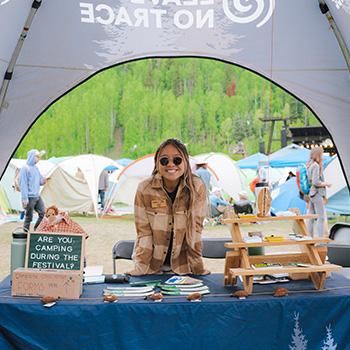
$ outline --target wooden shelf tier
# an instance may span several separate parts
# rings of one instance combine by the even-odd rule
[[[326,243],[330,242],[330,238],[311,238],[313,239],[301,240],[292,240],[286,239],[282,241],[266,242],[268,241],[258,242],[228,242],[223,245],[227,248],[233,249],[238,248],[258,247],[269,246],[281,246],[300,245],[317,244],[322,243]]]
[[[288,266],[274,267],[265,267],[253,269],[253,268],[249,269],[241,268],[234,268],[230,269],[230,273],[235,277],[240,276],[269,275],[274,274],[286,273],[290,274],[297,273],[304,273],[325,272],[329,272],[341,270],[341,266],[336,265],[332,264],[323,264],[321,265],[311,265],[307,267]]]
[[[315,219],[319,216],[316,214],[306,214],[308,215],[304,215],[282,216],[275,216],[255,217],[251,217],[229,218],[223,219],[223,223],[227,224],[238,223],[248,223],[270,221],[286,221],[311,219]]]
[[[311,279],[316,289],[322,289],[324,286],[326,275],[333,271],[341,270],[341,266],[325,263],[326,250],[326,246],[321,246],[331,241],[327,238],[310,237],[305,222],[306,219],[316,219],[318,215],[298,215],[274,217],[267,216],[263,217],[252,217],[230,218],[224,219],[224,223],[229,225],[232,237],[232,243],[225,243],[225,247],[233,250],[226,253],[224,280],[225,284],[235,284],[238,276],[241,276],[245,292],[252,293],[253,287],[253,276],[257,275],[276,274],[283,273],[300,276],[303,275]],[[298,229],[300,234],[308,239],[299,240],[285,239],[279,241],[245,242],[240,229],[240,224],[247,223],[263,222],[266,221],[293,221]],[[302,253],[294,254],[262,255],[254,256],[249,255],[248,248],[271,246],[292,246],[292,245],[301,247]],[[264,262],[264,260],[279,263],[284,262],[286,265],[278,267],[265,267],[253,269],[251,265],[255,263]],[[292,266],[286,264],[294,262],[300,262],[299,259],[306,261],[307,267]]]

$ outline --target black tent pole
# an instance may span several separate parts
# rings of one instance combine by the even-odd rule
[[[5,98],[8,87],[12,78],[15,65],[21,50],[30,27],[32,23],[34,17],[42,2],[42,0],[34,0],[31,8],[17,43],[17,44],[12,55],[5,74],[0,90],[0,114],[2,109],[6,107]]]
[[[342,52],[346,62],[348,69],[349,73],[350,71],[350,57],[349,50],[346,45],[346,44],[330,11],[327,4],[326,4],[325,0],[319,0],[319,6],[321,11],[326,17],[335,35]]]

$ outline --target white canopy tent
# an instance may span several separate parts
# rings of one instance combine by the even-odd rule
[[[62,162],[57,165],[50,175],[50,179],[45,185],[42,190],[41,195],[47,206],[54,204],[60,209],[72,212],[94,212],[97,216],[98,210],[98,192],[99,176],[106,167],[113,165],[119,167],[115,161],[106,157],[90,154],[76,156]],[[79,167],[84,175],[84,180],[75,176],[75,175]]]
[[[245,67],[273,81],[297,97],[310,107],[330,133],[338,150],[346,175],[350,177],[350,164],[348,128],[350,112],[349,48],[350,44],[350,0],[337,1],[327,0],[321,2],[321,12],[318,0],[302,0],[288,1],[262,0],[251,2],[231,1],[163,1],[91,0],[84,2],[77,0],[64,1],[64,7],[61,0],[39,0],[29,1],[7,0],[0,2],[1,37],[0,42],[0,107],[0,174],[2,174],[17,146],[35,120],[56,100],[65,93],[104,68],[136,59],[154,57],[192,56],[214,58]]]
[[[238,199],[238,193],[244,189],[245,189],[245,176],[242,172],[238,166],[235,161],[225,154],[212,152],[212,153],[201,154],[194,157],[198,163],[202,162],[206,162],[210,168],[214,173],[211,179],[212,184],[219,187],[227,194],[235,199]]]

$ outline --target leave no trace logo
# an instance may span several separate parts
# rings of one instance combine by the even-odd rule
[[[244,24],[252,22],[259,20],[256,27],[260,27],[266,23],[271,17],[275,7],[275,0],[255,0],[251,1],[241,0],[223,0],[223,8],[224,12],[229,19],[236,23],[240,23]]]

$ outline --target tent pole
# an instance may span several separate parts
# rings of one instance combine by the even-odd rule
[[[8,87],[13,75],[13,71],[19,55],[30,27],[32,23],[34,17],[42,2],[42,0],[33,0],[32,6],[25,23],[13,53],[6,71],[2,85],[0,89],[0,114],[2,109],[6,107],[4,101],[5,103],[5,98]]]
[[[326,0],[319,0],[319,6],[321,11],[326,17],[335,35],[342,52],[346,62],[348,69],[349,73],[350,71],[350,54],[348,49],[339,30],[333,17],[325,1]]]

